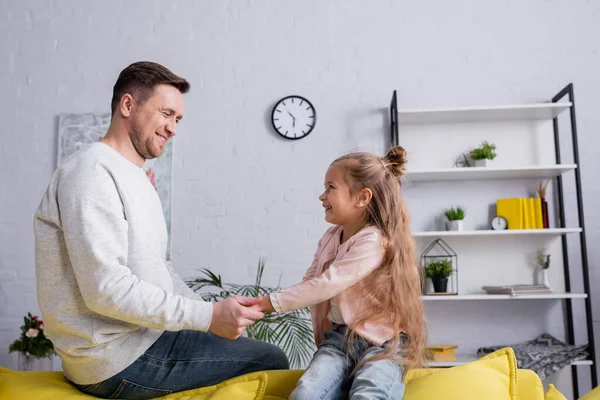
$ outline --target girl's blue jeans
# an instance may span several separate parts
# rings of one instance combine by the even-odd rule
[[[148,399],[190,389],[213,385],[230,378],[248,373],[262,370],[289,369],[288,360],[284,352],[276,346],[260,341],[241,337],[233,341],[222,338],[211,333],[192,331],[171,332],[167,331],[139,358],[122,372],[100,383],[88,385],[74,385],[83,392],[97,397],[113,399]]]
[[[382,351],[385,344],[380,347],[375,346],[364,340],[356,340],[352,343],[353,351],[347,356],[347,345],[345,336],[346,326],[334,324],[332,329],[325,332],[324,339],[290,397],[294,400],[321,400],[346,399],[357,400],[402,399],[405,389],[402,374],[403,367],[397,363],[390,360],[382,360],[366,363],[352,375],[351,374],[358,362],[366,357],[370,357]]]

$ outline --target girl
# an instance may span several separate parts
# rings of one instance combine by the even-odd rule
[[[316,343],[318,349],[291,395],[290,399],[335,399],[340,398],[363,399],[402,399],[404,392],[403,378],[408,369],[422,367],[426,335],[423,311],[420,270],[415,261],[415,246],[409,230],[409,219],[402,197],[398,178],[405,174],[406,152],[401,146],[393,146],[384,158],[371,153],[353,153],[340,157],[331,164],[325,176],[325,192],[319,197],[325,210],[325,220],[333,225],[320,240],[312,264],[306,273],[302,283],[261,298],[259,306],[263,311],[285,312],[310,306]]]

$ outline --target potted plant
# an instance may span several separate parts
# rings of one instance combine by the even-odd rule
[[[292,368],[301,368],[312,356],[314,352],[314,337],[308,308],[285,313],[266,313],[265,317],[247,328],[246,333],[249,338],[265,341],[281,347],[288,357]],[[223,283],[221,277],[206,269],[201,269],[202,277],[186,281],[187,285],[196,292],[209,288],[209,292],[199,293],[206,301],[219,301],[232,296],[240,296],[255,297],[266,295],[280,289],[261,286],[261,282],[265,265],[265,260],[261,258],[258,263],[255,283],[247,285]]]
[[[453,271],[452,261],[447,258],[439,260],[435,260],[428,262],[425,268],[425,274],[426,278],[431,279],[433,284],[434,290],[437,293],[442,293],[447,292],[447,288],[448,278],[452,275]]]
[[[464,208],[458,206],[456,207],[452,207],[446,210],[444,214],[447,218],[446,225],[446,229],[449,231],[463,231],[463,221],[466,214]]]
[[[21,327],[21,334],[20,338],[14,341],[9,347],[9,353],[15,352],[19,352],[19,370],[52,370],[52,357],[55,353],[53,344],[45,335],[43,321],[29,313],[24,318],[24,323]]]
[[[481,143],[480,147],[476,148],[471,151],[471,157],[473,160],[476,167],[484,167],[489,165],[492,160],[497,156],[496,151],[495,153],[496,148],[495,144],[491,144],[486,141]]]

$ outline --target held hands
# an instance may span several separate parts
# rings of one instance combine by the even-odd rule
[[[268,296],[261,296],[255,299],[260,301],[255,305],[250,308],[252,308],[263,313],[271,312],[275,312],[276,311],[273,306],[270,299],[270,296],[266,295]]]
[[[235,340],[243,333],[246,328],[264,317],[264,313],[258,306],[262,298],[251,298],[239,296],[234,296],[213,304],[213,315],[209,330],[214,334],[230,340]]]

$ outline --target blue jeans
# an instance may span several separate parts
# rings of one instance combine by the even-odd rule
[[[264,370],[289,369],[289,364],[286,355],[279,347],[260,341],[241,337],[233,341],[222,338],[211,333],[192,331],[171,332],[167,331],[140,357],[130,366],[116,375],[100,383],[88,385],[74,385],[82,392],[102,398],[137,399],[149,399],[177,392],[216,384],[224,380],[252,372]]]
[[[346,326],[334,324],[332,329],[325,332],[324,339],[291,395],[289,400],[317,400],[350,399],[354,400],[365,399],[373,400],[382,399],[402,399],[405,388],[402,377],[402,366],[390,360],[382,360],[366,363],[352,375],[351,374],[358,362],[366,357],[370,357],[384,350],[384,346],[378,347],[362,339],[353,343],[353,352],[346,356],[347,345],[345,337]]]

